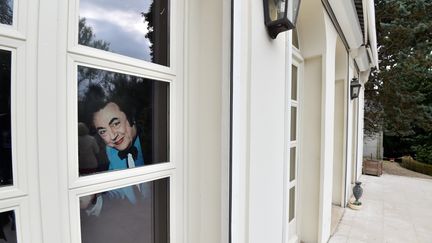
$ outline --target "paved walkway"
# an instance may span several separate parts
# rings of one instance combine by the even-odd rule
[[[384,174],[380,177],[362,175],[361,180],[363,183],[364,193],[362,199],[363,207],[360,211],[355,211],[347,208],[342,219],[329,243],[355,243],[359,242],[372,243],[376,242],[391,243],[432,243],[432,180],[428,179],[398,176],[388,174]]]

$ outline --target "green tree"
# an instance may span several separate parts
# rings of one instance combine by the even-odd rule
[[[387,136],[393,136],[409,142],[411,145],[432,143],[432,139],[425,135],[432,133],[432,1],[428,0],[375,0],[377,35],[380,65],[379,70],[375,70],[365,88],[365,134],[370,134],[382,129]]]

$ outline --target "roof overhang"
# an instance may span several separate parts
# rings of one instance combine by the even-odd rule
[[[338,0],[322,0],[323,4],[330,16],[346,47],[349,52],[350,56],[354,59],[359,72],[369,71],[373,67],[378,67],[378,58],[375,23],[375,12],[373,0],[348,0],[344,1]]]

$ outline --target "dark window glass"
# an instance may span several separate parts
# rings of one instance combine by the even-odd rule
[[[291,89],[291,99],[293,100],[297,100],[297,80],[298,70],[296,66],[292,65],[292,72]]]
[[[1,24],[12,25],[13,21],[13,0],[0,0],[0,22]]]
[[[169,243],[169,225],[170,221],[169,204],[169,178],[164,178],[152,182],[148,182],[81,197],[80,199],[81,231],[81,235],[82,243],[118,243],[122,242],[141,243]]]
[[[290,148],[290,182],[294,180],[296,175],[296,148],[294,147],[292,148]]]
[[[295,215],[295,187],[292,187],[289,191],[289,222],[290,222],[294,219]]]
[[[7,211],[5,212],[1,212],[0,215],[0,243],[16,243],[17,241],[16,228],[15,215],[14,211]]]
[[[11,133],[11,55],[12,55],[10,51],[0,50],[0,186],[11,185],[13,184],[12,171],[12,156]]]
[[[115,0],[81,0],[79,11],[79,34],[78,43],[87,46],[124,55],[135,58],[167,66],[169,66],[169,17],[170,13],[168,0],[125,0],[121,1]]]
[[[295,141],[296,140],[297,130],[297,123],[296,125],[297,119],[297,107],[293,107],[292,105],[291,110],[291,137],[291,141]]]
[[[150,79],[81,66],[78,66],[78,119],[79,171],[81,175],[110,170],[118,170],[164,162],[168,162],[169,158],[168,146],[169,142],[169,83]]]
[[[292,45],[298,49],[299,49],[298,33],[296,27],[294,30],[293,28],[292,37]]]

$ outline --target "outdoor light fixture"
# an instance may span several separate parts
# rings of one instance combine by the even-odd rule
[[[360,92],[361,86],[361,85],[358,80],[357,78],[353,78],[351,81],[350,87],[350,91],[351,99],[359,98],[358,97]]]
[[[285,31],[295,28],[295,26],[299,10],[300,0],[263,0],[264,4],[264,10],[265,24],[268,30],[269,34],[271,38],[275,39],[278,34]]]

